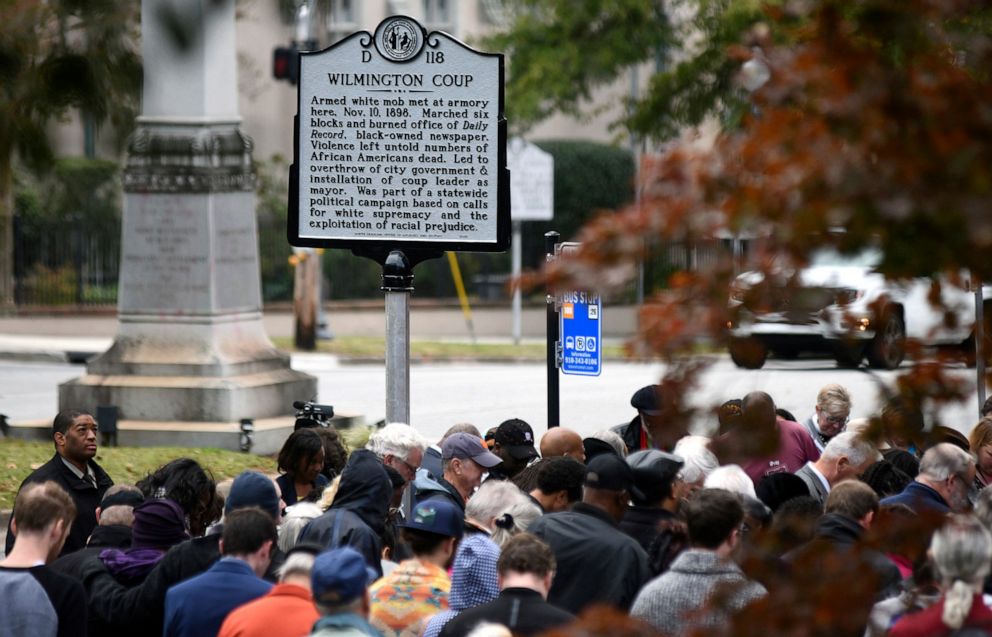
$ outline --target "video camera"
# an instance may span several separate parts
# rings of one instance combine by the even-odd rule
[[[293,431],[303,428],[324,427],[328,427],[330,419],[334,416],[334,406],[318,404],[312,401],[294,401],[293,406],[297,411],[295,415],[296,419]]]

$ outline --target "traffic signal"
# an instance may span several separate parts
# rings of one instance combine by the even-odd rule
[[[295,86],[298,80],[298,63],[299,51],[294,47],[278,47],[274,49],[273,58],[273,78],[288,81]]]

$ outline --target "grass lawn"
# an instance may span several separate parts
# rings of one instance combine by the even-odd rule
[[[235,476],[246,469],[254,469],[269,473],[276,472],[276,461],[271,458],[216,449],[173,447],[149,447],[145,448],[123,447],[112,448],[100,447],[96,459],[116,483],[134,483],[155,469],[169,461],[181,457],[191,457],[211,471],[218,482]],[[0,509],[11,509],[17,489],[24,478],[34,469],[48,461],[54,453],[54,445],[49,442],[28,442],[20,440],[0,439]]]
[[[509,360],[543,361],[546,357],[546,349],[543,343],[527,343],[516,345],[509,343],[475,343],[456,341],[443,341],[411,340],[411,357],[415,359],[438,360],[504,359]],[[385,344],[385,337],[361,337],[348,336],[336,338],[330,341],[318,341],[317,351],[334,354],[345,357],[384,358]],[[625,355],[622,346],[606,345],[603,349],[603,356],[609,358],[620,358]],[[293,350],[293,339],[288,337],[271,339],[280,349]]]

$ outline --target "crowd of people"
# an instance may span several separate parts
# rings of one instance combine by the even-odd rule
[[[529,636],[555,629],[585,634],[958,636],[992,634],[992,489],[992,415],[981,418],[967,438],[951,428],[927,426],[920,411],[901,398],[892,399],[876,417],[851,420],[851,399],[844,386],[824,386],[804,421],[779,408],[768,393],[754,392],[720,406],[712,436],[691,435],[672,411],[667,387],[652,384],[635,392],[630,402],[638,414],[628,423],[584,437],[569,427],[552,428],[538,438],[529,423],[512,418],[483,433],[468,423],[455,425],[433,444],[407,424],[391,423],[373,432],[364,448],[349,450],[334,428],[300,420],[278,455],[276,476],[246,470],[222,494],[209,469],[186,457],[169,462],[134,485],[118,484],[96,463],[97,426],[91,414],[63,411],[53,419],[54,457],[25,478],[17,494],[0,567],[1,635],[84,635],[400,637]]]

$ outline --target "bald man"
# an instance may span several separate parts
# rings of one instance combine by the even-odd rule
[[[563,427],[552,427],[545,433],[540,442],[540,451],[543,458],[563,456],[573,458],[581,462],[585,463],[585,455],[582,438],[578,433],[573,430]]]

